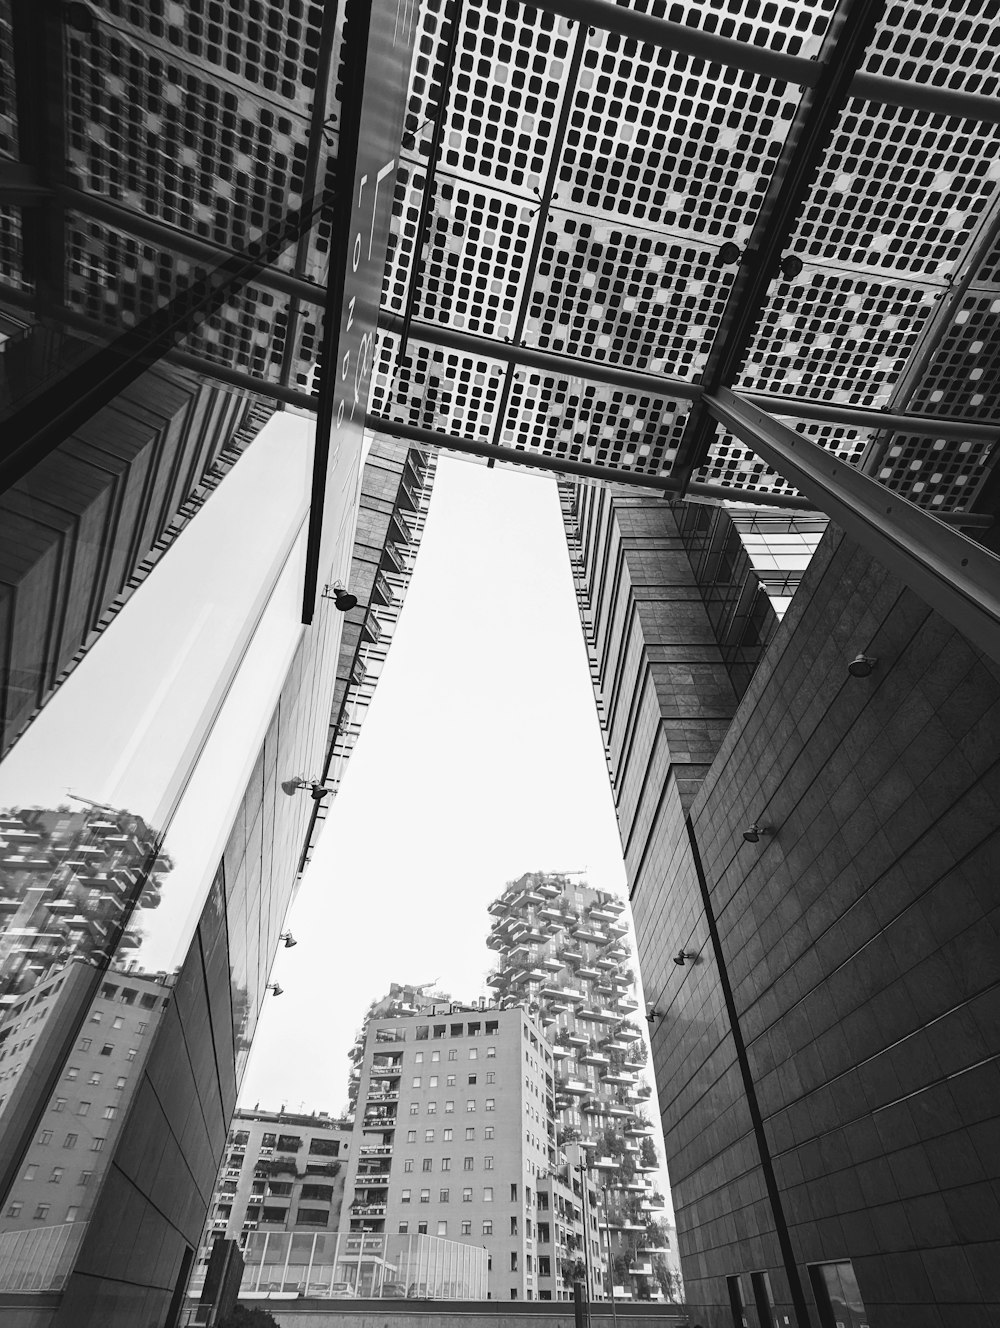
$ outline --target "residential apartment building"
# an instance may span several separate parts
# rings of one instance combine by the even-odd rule
[[[501,1300],[555,1299],[561,1284],[555,1251],[567,1245],[565,1232],[583,1236],[583,1211],[553,1214],[551,1174],[559,1164],[553,1107],[555,1058],[538,1021],[525,1010],[426,1000],[418,989],[399,988],[394,1014],[376,1008],[367,1020],[362,1055],[357,1059],[356,1138],[348,1166],[345,1223],[351,1232],[429,1235],[486,1247],[489,1255],[489,1296]],[[573,1189],[568,1182],[555,1187],[560,1202],[573,1209]]]
[[[325,1115],[238,1109],[232,1119],[225,1156],[220,1167],[190,1289],[194,1294],[200,1290],[214,1243],[222,1236],[235,1241],[244,1249],[251,1232],[305,1232],[336,1231],[340,1223],[347,1161],[352,1137],[352,1124]]]
[[[657,1169],[653,1124],[644,1106],[652,1091],[640,1078],[647,1059],[633,969],[628,966],[630,952],[625,901],[572,877],[556,873],[529,873],[509,885],[488,908],[493,919],[487,944],[498,953],[498,966],[488,979],[503,1006],[518,1005],[534,1013],[551,1045],[554,1062],[554,1110],[557,1122],[556,1147],[562,1151],[575,1144],[579,1151],[564,1175],[576,1184],[576,1202],[586,1218],[586,1264],[596,1296],[612,1295],[606,1278],[609,1236],[616,1273],[615,1294],[621,1298],[646,1298],[657,1293],[650,1262],[652,1248],[663,1248],[651,1217],[663,1203],[651,1179]]]

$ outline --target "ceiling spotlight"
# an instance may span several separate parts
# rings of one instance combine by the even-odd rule
[[[739,262],[742,257],[742,251],[736,243],[730,241],[723,244],[718,251],[717,255],[717,259],[720,265],[731,265]]]
[[[686,952],[682,948],[673,959],[674,963],[679,966],[685,966],[688,960],[694,958],[693,954]]]
[[[267,984],[267,990],[270,990],[276,997],[282,995],[284,990],[277,982]]]
[[[797,255],[789,254],[782,258],[779,267],[782,277],[789,281],[793,280],[800,275],[803,269],[803,264],[801,259]]]
[[[297,943],[290,931],[279,934],[279,940],[283,941],[285,948],[293,948]]]
[[[330,585],[326,585],[322,593],[322,597],[334,600],[335,608],[342,613],[346,613],[357,606],[358,600],[356,596],[347,591],[342,582],[337,581]]]
[[[743,833],[743,838],[746,843],[756,843],[760,841],[761,836],[769,833],[768,828],[757,823],[753,822]]]
[[[848,672],[852,677],[863,678],[870,676],[876,663],[878,662],[876,658],[860,653],[848,664]]]

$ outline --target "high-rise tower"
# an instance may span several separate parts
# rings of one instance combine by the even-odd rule
[[[561,1150],[579,1142],[586,1158],[579,1177],[599,1195],[601,1229],[611,1235],[619,1295],[648,1295],[650,1240],[660,1238],[651,1228],[651,1216],[662,1204],[651,1179],[657,1168],[652,1123],[644,1106],[653,1090],[639,1078],[647,1059],[634,971],[628,965],[630,952],[625,900],[561,874],[529,873],[510,884],[489,907],[493,920],[487,944],[499,953],[499,964],[488,980],[503,1006],[519,1005],[536,1014],[554,1051],[553,1108],[557,1127],[550,1154],[558,1170]],[[587,1236],[595,1268],[604,1267],[605,1253],[591,1231]],[[600,1294],[611,1294],[598,1276],[593,1285]]]

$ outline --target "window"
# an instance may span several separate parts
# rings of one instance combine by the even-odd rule
[[[429,1079],[429,1088],[437,1088],[439,1080],[439,1076],[435,1075],[431,1075]]]
[[[517,1184],[511,1184],[510,1189],[510,1201],[516,1203],[518,1199]]]
[[[78,1140],[78,1135],[75,1133],[68,1133],[64,1139],[63,1148],[69,1149],[75,1147]]]
[[[445,1128],[443,1131],[443,1141],[452,1141],[453,1137],[453,1129],[449,1128]]]
[[[466,1236],[470,1236],[472,1232],[472,1224],[471,1220],[463,1220],[461,1223],[461,1235]]]
[[[430,1189],[420,1189],[419,1202],[422,1204],[428,1204],[430,1201]]]
[[[81,1101],[78,1106],[76,1114],[80,1116],[86,1116],[90,1110],[91,1103],[87,1101]]]
[[[339,1156],[340,1148],[340,1141],[318,1138],[310,1140],[308,1152],[312,1155],[316,1155],[336,1157]]]
[[[428,1230],[428,1224],[425,1220],[417,1223],[417,1234],[427,1234]]]
[[[414,1159],[404,1159],[404,1173],[412,1173],[414,1169]]]
[[[454,1087],[456,1082],[456,1077],[453,1073],[446,1076],[446,1086],[450,1087]]]
[[[494,1192],[493,1187],[484,1187],[483,1196],[484,1202],[492,1202],[494,1197]]]
[[[306,1208],[299,1206],[296,1213],[295,1222],[300,1225],[328,1226],[330,1214],[327,1210],[323,1209]]]
[[[49,1183],[57,1184],[60,1183],[63,1175],[63,1167],[54,1167],[51,1172],[49,1179]]]
[[[415,1054],[415,1063],[422,1064],[423,1062],[424,1056],[422,1051],[417,1051]]]
[[[409,1103],[409,1113],[412,1117],[419,1113],[419,1104],[415,1102]]]
[[[50,1204],[39,1204],[34,1213],[34,1220],[43,1220],[47,1218],[50,1210]]]
[[[454,1111],[454,1100],[446,1100],[444,1108],[446,1114],[452,1114]]]
[[[146,1033],[148,1026],[147,1022],[138,1022],[136,1029],[137,1035],[142,1036]]]
[[[407,1131],[407,1143],[415,1143],[417,1140],[417,1132],[414,1128]]]
[[[115,1119],[119,1110],[118,1106],[114,1105],[110,1105],[104,1108],[103,1115],[104,1119]]]
[[[496,1128],[492,1125],[486,1125],[484,1131],[484,1138],[488,1140],[493,1140]]]
[[[429,1101],[427,1104],[427,1114],[436,1114],[437,1110],[437,1105],[436,1101]]]
[[[93,1175],[93,1172],[89,1170],[83,1170],[80,1175],[79,1186],[84,1187],[89,1185]]]
[[[122,1076],[117,1077],[115,1085],[116,1090],[121,1090],[127,1085],[127,1076]]]
[[[470,1074],[468,1077],[468,1084],[471,1086],[477,1084],[477,1074]]]
[[[517,1271],[518,1267],[518,1255],[516,1251],[511,1251],[510,1256],[510,1267],[511,1271]],[[516,1298],[516,1292],[512,1292],[512,1298]]]
[[[418,1088],[422,1086],[422,1076],[413,1076],[411,1087]]]
[[[441,1055],[439,1050],[434,1050],[431,1054],[431,1063],[440,1062]]]
[[[17,1218],[20,1214],[23,1206],[22,1202],[18,1201],[10,1204],[7,1210],[7,1216]]]
[[[495,1072],[489,1070],[486,1074],[486,1080],[487,1084],[493,1084],[495,1081]]]
[[[486,1098],[485,1105],[485,1110],[488,1112],[493,1112],[495,1109],[495,1098]]]
[[[66,1106],[67,1099],[58,1096],[54,1101],[52,1109],[55,1112],[63,1112]]]
[[[463,1171],[470,1171],[474,1170],[474,1158],[471,1156],[465,1156],[463,1160]]]
[[[22,1179],[25,1181],[33,1181],[36,1175],[38,1168],[38,1164],[29,1164],[26,1168]]]
[[[424,1158],[422,1161],[422,1170],[424,1173],[433,1171],[433,1160],[429,1158]]]
[[[447,1235],[447,1220],[439,1220],[437,1224],[437,1235],[440,1237]]]
[[[491,1236],[493,1233],[493,1220],[487,1219],[482,1222],[482,1234],[485,1236]]]
[[[102,1078],[102,1072],[93,1072],[89,1075],[88,1084],[94,1086],[100,1085]]]
[[[472,1187],[465,1187],[462,1192],[462,1202],[472,1202],[473,1192]]]
[[[404,1221],[398,1224],[398,1234],[408,1234],[408,1222]]]
[[[52,1136],[52,1130],[46,1130],[41,1132],[36,1142],[41,1145],[47,1145],[51,1142]]]
[[[457,1049],[451,1049],[448,1053],[448,1061],[456,1061],[458,1057]]]
[[[484,1159],[484,1169],[489,1170],[493,1169],[494,1165],[494,1160],[493,1156],[486,1156]]]
[[[112,1056],[114,1049],[114,1044],[103,1044],[100,1053],[101,1056]]]
[[[113,1020],[112,1027],[117,1030],[123,1027],[124,1023],[124,1019],[120,1016],[116,1016]]]
[[[476,1112],[476,1103],[475,1099],[467,1100],[466,1109],[468,1113]]]
[[[99,1152],[103,1150],[105,1139],[104,1137],[96,1137],[92,1142],[91,1147],[91,1151]]]
[[[82,1038],[78,1049],[82,1051],[89,1051],[92,1045],[92,1039],[88,1038]]]
[[[474,1047],[469,1049],[469,1060],[478,1060],[478,1049]]]
[[[90,1022],[99,1023],[101,1022],[103,1017],[101,1011],[94,1011],[91,1016]]]
[[[475,1137],[475,1127],[466,1127],[465,1136],[466,1140],[473,1140]]]
[[[411,1190],[407,1188],[402,1190],[401,1193],[400,1200],[402,1204],[409,1204],[411,1201]]]
[[[488,1046],[486,1050],[486,1056],[489,1060],[495,1058],[496,1054],[496,1050],[495,1046]]]
[[[434,1129],[426,1129],[425,1131],[424,1138],[425,1142],[434,1142],[435,1133]]]
[[[450,1200],[450,1189],[446,1188],[439,1191],[439,1203],[448,1203]]]
[[[518,1300],[518,1288],[510,1288],[510,1300]],[[517,1257],[516,1256],[512,1256],[512,1259]]]
[[[517,1216],[510,1216],[510,1235],[514,1236],[518,1236],[518,1220]]]
[[[67,1080],[74,1081],[79,1077],[79,1067],[72,1067],[68,1067],[65,1078],[66,1077]]]
[[[138,1048],[133,1048],[128,1051],[127,1056],[127,1060],[130,1062],[134,1061],[137,1054]]]
[[[441,1169],[446,1172],[450,1171],[451,1161],[451,1157],[446,1157],[441,1159]]]
[[[306,1184],[302,1186],[301,1199],[308,1201],[332,1202],[333,1194],[333,1185],[311,1184]]]

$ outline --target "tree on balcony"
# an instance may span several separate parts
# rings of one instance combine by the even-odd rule
[[[640,1147],[640,1162],[643,1167],[656,1167],[658,1164],[658,1158],[655,1146],[652,1137],[647,1135],[641,1140]]]

